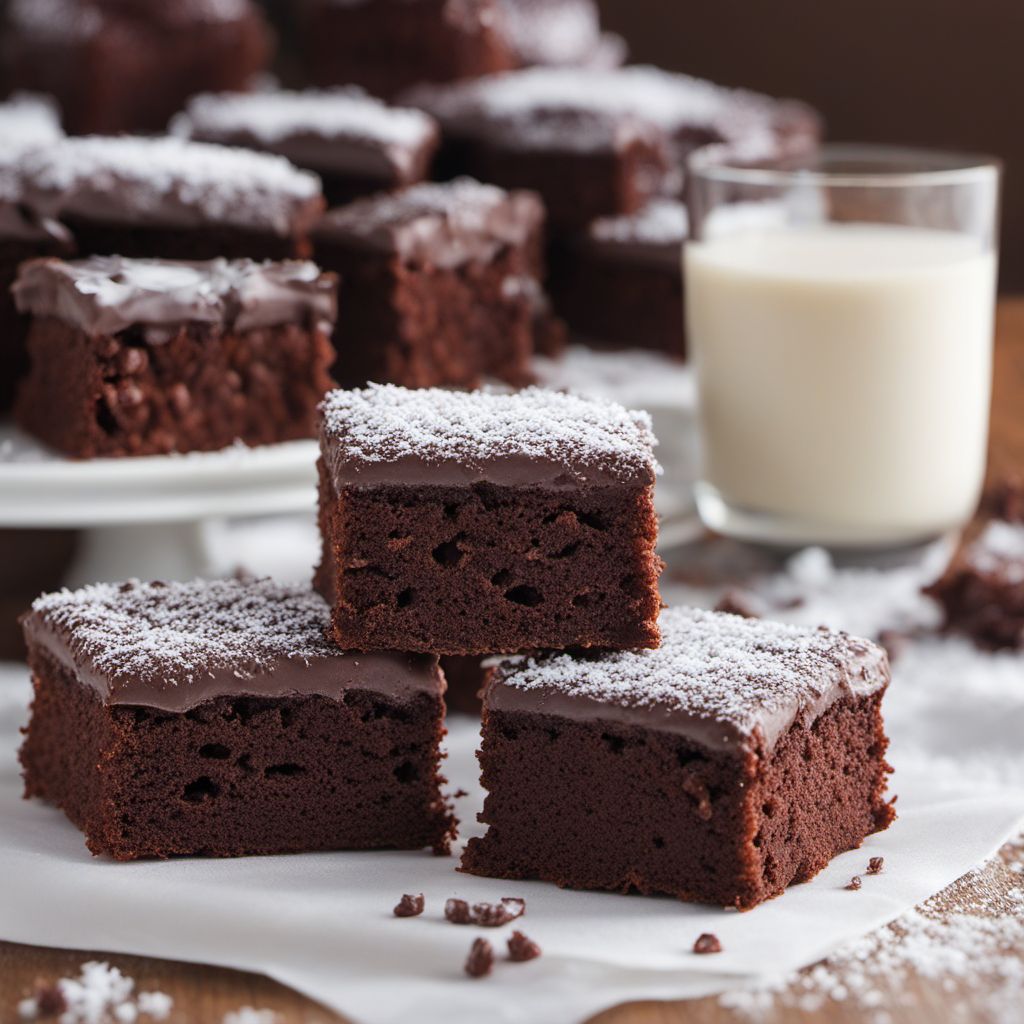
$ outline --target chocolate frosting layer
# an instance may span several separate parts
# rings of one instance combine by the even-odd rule
[[[542,202],[533,192],[508,191],[466,177],[443,183],[422,183],[395,194],[374,195],[328,212],[315,230],[314,239],[396,254],[403,260],[445,267],[457,266],[473,260],[489,262],[504,247],[525,245],[536,238],[545,217]]]
[[[93,335],[116,333],[136,325],[147,327],[175,327],[188,322],[215,324],[238,331],[296,323],[330,332],[336,316],[336,276],[321,272],[315,264],[306,261],[256,262],[248,260],[189,262],[94,256],[83,260],[38,259],[23,264],[12,290],[18,311],[59,319]],[[148,340],[159,341],[167,333],[157,331]]]
[[[264,150],[279,154],[297,164],[321,172],[344,173],[379,178],[391,184],[409,184],[424,178],[440,138],[436,122],[422,111],[389,106],[355,86],[330,90],[284,91],[248,93],[204,94],[191,98],[184,112],[175,118],[170,129],[176,135],[197,140]]]
[[[330,610],[321,597],[304,587],[289,587],[266,580],[226,580],[183,583],[150,583],[98,584],[71,592],[67,590],[39,597],[22,621],[28,646],[43,648],[96,692],[105,705],[141,706],[179,714],[219,696],[280,697],[317,694],[338,701],[349,690],[369,691],[401,701],[420,693],[441,694],[445,685],[435,656],[385,652],[369,654],[339,651],[324,639]]]
[[[727,614],[679,607],[661,613],[662,646],[656,650],[576,656],[566,653],[505,660],[495,669],[484,691],[485,710],[535,713],[576,720],[620,722],[678,734],[716,753],[770,751],[796,720],[808,727],[837,700],[862,698],[884,689],[890,680],[887,654],[873,642],[822,629],[812,630]]]
[[[321,404],[320,447],[333,488],[381,485],[464,486],[479,482],[558,489],[628,484],[649,486],[659,470],[653,452],[655,442],[648,413],[627,410],[616,403],[531,387],[512,394],[486,391],[460,392],[437,389],[407,389],[391,385],[371,385],[364,389],[331,391]]]

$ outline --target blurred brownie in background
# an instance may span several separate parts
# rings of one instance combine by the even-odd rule
[[[551,270],[547,284],[556,313],[566,321],[574,339],[598,347],[620,348],[647,347],[681,359],[686,355],[681,261],[683,244],[687,233],[686,208],[677,199],[654,199],[637,214],[595,219],[583,232],[561,238],[550,250]]]
[[[318,178],[279,156],[173,138],[87,136],[65,139],[26,155],[18,165],[24,205],[57,236],[73,239],[77,254],[200,260],[218,258],[284,259],[309,255],[308,233],[325,207]]]
[[[376,95],[387,98],[418,82],[448,82],[517,67],[516,57],[504,31],[504,24],[499,0],[308,0],[303,17],[303,36],[307,67],[312,80],[319,85],[359,85]]]
[[[425,180],[439,142],[439,131],[433,119],[419,110],[391,107],[354,86],[329,90],[204,94],[194,97],[172,123],[172,132],[185,138],[273,152],[320,175],[327,201],[334,206],[374,192],[389,191]]]
[[[42,97],[20,95],[0,104],[0,416],[8,411],[13,401],[16,384],[27,368],[24,340],[25,322],[16,311],[10,292],[19,264],[26,259],[58,253],[63,247],[30,217],[23,208],[23,186],[17,167],[18,160],[33,149],[53,143],[62,136],[55,107]]]
[[[189,96],[200,91],[244,89],[268,63],[273,39],[262,13],[248,0],[8,0],[2,21],[3,29],[0,56],[7,89],[26,89],[53,94],[62,110],[65,129],[76,134],[161,131]]]
[[[78,458],[157,454],[220,449],[238,440],[255,445],[315,436],[315,407],[331,383],[328,371],[334,355],[329,339],[335,311],[336,280],[308,262],[264,263],[219,260],[199,263],[93,257],[82,261],[38,260],[23,264],[13,290],[18,309],[33,317],[28,339],[31,366],[17,393],[16,420],[26,431],[64,454]]]
[[[486,376],[518,385],[528,382],[535,335],[545,322],[541,284],[544,213],[540,200],[531,192],[509,192],[465,178],[446,183],[424,183],[395,194],[369,197],[329,212],[318,227],[314,237],[317,262],[340,275],[339,315],[334,340],[338,355],[335,376],[343,386],[359,386],[370,381],[396,383],[409,387],[448,386],[477,387]]]

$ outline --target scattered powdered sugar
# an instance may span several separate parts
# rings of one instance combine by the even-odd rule
[[[191,680],[219,669],[234,670],[240,678],[270,667],[281,658],[308,660],[341,653],[323,638],[330,611],[322,598],[305,586],[286,585],[267,580],[228,580],[146,583],[135,580],[120,584],[105,583],[43,595],[32,604],[33,614],[64,637],[75,656],[88,658],[97,670],[114,676],[127,675],[149,680]]]
[[[169,138],[83,136],[65,139],[25,156],[19,167],[27,204],[48,216],[75,213],[119,220],[205,224],[211,221],[251,228],[268,227],[281,234],[291,233],[293,219],[322,193],[317,175],[299,169],[280,156],[243,149]]]
[[[510,395],[487,390],[460,392],[432,388],[412,390],[389,384],[329,392],[322,403],[323,431],[330,456],[351,463],[387,463],[411,457],[433,463],[459,463],[472,466],[516,456],[565,466],[567,474],[574,467],[605,469],[625,480],[658,472],[650,417],[646,412],[630,411],[614,402],[532,387]]]
[[[734,727],[741,736],[749,736],[760,726],[770,742],[801,713],[812,717],[840,693],[869,694],[888,682],[888,667],[883,651],[873,644],[844,634],[809,629],[680,606],[661,613],[662,643],[660,649],[610,653],[582,660],[565,653],[508,662],[498,673],[506,685],[525,690],[550,690],[624,708],[665,708]]]
[[[993,520],[988,524],[980,535],[969,547],[966,554],[970,562],[979,570],[986,573],[999,573],[1008,583],[1016,583],[1024,581],[1024,524]]]
[[[610,216],[599,218],[590,225],[589,234],[599,242],[633,245],[639,244],[656,246],[682,245],[688,233],[688,220],[686,208],[682,203],[669,199],[654,199],[637,213],[630,215]]]
[[[55,993],[47,997],[38,995],[24,999],[18,1005],[18,1015],[23,1020],[35,1020],[44,1016],[48,1018],[58,1017],[61,1024],[134,1024],[140,1017],[155,1021],[167,1020],[173,1007],[173,998],[161,992],[141,992],[133,999],[135,981],[105,962],[90,961],[82,964],[78,977],[60,979],[54,987]],[[55,1013],[51,1012],[54,1001],[63,1001],[63,1009]]]
[[[250,1006],[245,1006],[237,1010],[230,1011],[224,1015],[222,1024],[280,1024],[281,1019],[275,1011],[268,1009],[257,1009]]]
[[[369,140],[383,145],[413,147],[424,145],[435,136],[433,119],[419,110],[391,107],[356,86],[330,90],[284,91],[245,93],[202,94],[191,99],[184,112],[172,121],[172,132],[187,137],[207,137],[245,132],[267,145],[273,145],[298,135],[316,134],[330,140]]]

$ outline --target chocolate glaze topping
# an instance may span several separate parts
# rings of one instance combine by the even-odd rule
[[[583,485],[652,484],[658,468],[653,453],[654,440],[648,413],[629,411],[617,403],[535,388],[504,394],[487,391],[459,392],[433,388],[412,390],[390,385],[371,385],[364,389],[330,391],[321,405],[320,449],[335,490],[366,485],[465,486],[484,481],[513,486],[536,486],[554,489],[573,489]]]
[[[331,211],[318,226],[313,237],[396,254],[406,261],[421,261],[444,267],[456,266],[472,260],[490,261],[497,251],[507,246],[522,246],[535,236],[544,219],[543,203],[535,194],[525,191],[511,192],[467,178],[461,178],[445,183],[422,183],[395,194],[371,196]]]
[[[564,653],[506,660],[496,668],[484,690],[484,708],[491,711],[522,711],[572,719],[622,722],[679,734],[716,752],[770,750],[797,719],[807,727],[836,701],[867,696],[885,688],[890,680],[886,652],[872,642],[823,629],[813,630],[721,613],[678,607],[661,613],[662,646],[655,650],[576,656]]]
[[[330,612],[324,600],[307,588],[278,584],[268,580],[223,580],[182,583],[147,583],[99,584],[45,595],[36,600],[22,621],[28,643],[41,646],[95,692],[105,704],[140,706],[181,713],[215,697],[320,695],[338,701],[348,690],[367,690],[401,701],[421,692],[440,694],[445,686],[435,656],[386,653],[366,654],[340,651],[324,639]]]
[[[60,319],[92,335],[116,333],[133,326],[166,327],[192,322],[215,324],[239,331],[295,323],[331,331],[336,313],[336,276],[322,273],[314,263],[299,261],[257,263],[249,260],[190,262],[94,256],[83,260],[38,259],[23,264],[12,290],[18,310],[27,314]],[[167,334],[156,330],[148,340],[159,341]]]
[[[172,133],[191,139],[264,150],[280,154],[296,164],[322,172],[338,172],[378,177],[397,184],[407,184],[424,178],[439,141],[439,131],[433,119],[419,110],[391,107],[355,86],[321,91],[203,94],[190,99],[185,111],[172,121]]]

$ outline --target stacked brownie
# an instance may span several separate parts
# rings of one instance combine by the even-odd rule
[[[248,0],[181,0],[149,2],[134,0],[8,0],[0,20],[3,41],[0,74],[8,88],[53,94],[60,106],[67,131],[81,133],[159,132],[190,95],[205,90],[243,90],[267,64],[271,49],[271,34],[257,8]]]
[[[24,191],[17,165],[20,158],[34,149],[51,144],[62,136],[55,108],[44,99],[22,95],[0,104],[0,212],[0,415],[8,410],[13,400],[16,381],[22,376],[27,366],[23,337],[24,324],[16,311],[9,291],[20,263],[24,260],[58,251],[61,246],[27,215],[23,207]]]
[[[330,385],[329,369],[334,355],[329,340],[334,318],[336,280],[308,262],[257,263],[249,260],[193,262],[130,259],[114,256],[67,262],[50,258],[23,263],[13,291],[18,310],[33,317],[27,343],[32,365],[19,390],[15,415],[21,427],[62,453],[78,458],[158,454],[219,449],[235,442],[262,444],[313,436],[316,405]]]
[[[85,834],[89,849],[121,860],[178,855],[230,856],[328,849],[401,848],[446,851],[455,824],[440,791],[439,746],[443,733],[443,681],[435,656],[390,653],[348,654],[324,640],[329,610],[320,597],[306,589],[259,581],[103,584],[42,596],[23,621],[36,696],[21,755],[27,794],[55,802]]]
[[[320,175],[328,202],[337,205],[367,194],[408,186],[426,178],[439,141],[439,132],[433,119],[419,110],[390,107],[354,86],[324,91],[205,94],[193,98],[172,124],[173,133],[201,141],[252,148],[276,153]]]
[[[410,387],[449,386],[476,387],[488,376],[519,386],[531,380],[530,357],[557,329],[548,312],[542,286],[544,209],[537,196],[526,191],[507,191],[466,178],[444,183],[423,183],[397,193],[368,197],[329,212],[317,227],[314,238],[316,260],[341,278],[339,316],[334,341],[339,356],[335,375],[346,387],[384,381]]]

